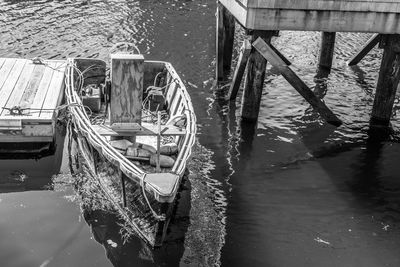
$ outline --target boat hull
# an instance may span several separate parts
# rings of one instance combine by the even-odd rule
[[[109,144],[109,137],[103,136],[96,130],[82,104],[78,91],[88,80],[92,83],[100,83],[104,81],[105,65],[97,60],[93,61],[89,59],[72,59],[70,65],[66,85],[67,102],[72,118],[71,128],[80,156],[85,175],[90,176],[92,183],[97,185],[93,190],[97,187],[110,202],[112,206],[126,222],[126,229],[139,236],[152,246],[159,246],[163,243],[173,211],[178,190],[186,170],[186,163],[190,156],[192,147],[195,141],[196,122],[190,98],[182,82],[171,65],[165,62],[145,62],[144,84],[145,88],[162,75],[160,83],[165,100],[165,109],[170,119],[181,117],[185,119],[185,124],[182,132],[170,134],[178,146],[179,152],[176,157],[173,167],[164,175],[160,173],[153,175],[149,169],[142,168],[141,164],[128,160]],[[77,66],[96,66],[95,71],[79,70],[78,74],[85,73],[87,80],[78,75],[76,70]],[[104,76],[98,71],[104,69]]]

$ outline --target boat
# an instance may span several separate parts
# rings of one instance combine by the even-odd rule
[[[138,96],[141,103],[133,108],[142,115],[136,122],[113,122],[113,97],[117,97],[113,90],[119,86],[111,77],[115,71],[112,65],[110,75],[105,61],[86,58],[68,58],[65,82],[66,105],[70,115],[71,134],[77,145],[80,157],[77,161],[82,164],[90,175],[91,183],[95,184],[124,221],[130,230],[152,247],[162,246],[170,221],[174,214],[174,205],[179,194],[179,189],[186,172],[186,165],[190,157],[196,134],[196,118],[189,95],[184,84],[171,64],[167,62],[141,60],[141,55],[125,53],[111,55],[111,65],[114,59],[119,57],[137,59],[142,68],[143,75],[140,80],[143,84]]]

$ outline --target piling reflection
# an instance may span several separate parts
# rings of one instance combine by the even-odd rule
[[[353,65],[355,66],[351,66],[350,68],[353,72],[355,75],[355,80],[360,87],[361,88],[362,88],[367,95],[373,99],[374,95],[373,94],[374,88],[374,84],[371,83],[371,84],[367,82],[366,78],[366,72],[357,65]]]
[[[383,168],[382,163],[382,155],[384,146],[384,142],[389,139],[389,132],[385,129],[377,129],[371,128],[368,133],[369,134],[365,145],[365,149],[360,153],[359,160],[356,164],[353,165],[354,173],[350,184],[352,191],[356,193],[359,196],[370,200],[374,198],[377,192],[379,192],[381,187],[380,183],[381,171]]]
[[[319,67],[316,75],[314,78],[315,85],[314,92],[318,98],[323,99],[325,96],[327,92],[328,87],[327,85],[328,81],[328,77],[330,73],[330,70],[322,67]]]
[[[241,121],[240,124],[240,138],[241,142],[239,144],[238,149],[240,153],[241,157],[242,164],[245,164],[247,160],[249,160],[251,156],[251,153],[253,149],[253,140],[254,142],[257,126],[257,122],[253,122]]]

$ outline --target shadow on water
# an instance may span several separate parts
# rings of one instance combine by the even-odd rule
[[[370,211],[377,207],[382,207],[387,204],[386,197],[395,201],[390,204],[399,207],[396,212],[400,213],[400,204],[397,198],[400,197],[398,174],[400,170],[392,171],[388,173],[384,174],[386,166],[387,156],[400,151],[395,148],[399,146],[392,128],[378,127],[366,127],[357,130],[364,133],[364,138],[358,138],[345,142],[330,142],[329,139],[338,129],[327,124],[304,127],[298,126],[299,132],[303,143],[308,149],[312,156],[309,160],[316,160],[319,164],[327,173],[338,189],[349,191],[352,195],[358,199],[357,204],[364,208],[372,208]],[[315,79],[316,84],[314,92],[323,99],[327,92],[329,72],[323,69],[318,69]],[[366,94],[372,97],[371,86],[365,80],[365,72],[358,66],[352,66],[351,69],[356,76],[356,81]],[[344,167],[348,165],[348,175],[338,174],[337,168],[340,166]],[[339,157],[341,154],[353,154],[351,164],[348,157]],[[387,152],[387,147],[394,147],[394,152]],[[389,193],[383,188],[393,187]],[[392,198],[394,193],[399,195],[395,198]],[[329,158],[335,158],[335,160],[329,160]],[[311,111],[316,116],[315,112]]]
[[[222,121],[228,120],[231,136],[221,133],[229,140],[239,140],[228,144],[228,157],[232,155],[232,174],[228,176],[232,189],[229,194],[227,238],[222,255],[222,265],[239,266],[250,263],[268,266],[375,266],[383,265],[397,266],[400,260],[397,249],[400,220],[400,165],[396,163],[400,153],[400,146],[396,132],[369,129],[368,121],[373,90],[373,75],[365,73],[375,69],[374,65],[365,71],[360,67],[345,68],[338,66],[330,72],[317,68],[317,74],[302,64],[303,69],[296,70],[304,76],[308,84],[314,82],[313,91],[328,104],[345,122],[342,127],[337,128],[322,122],[318,115],[278,76],[269,70],[260,110],[260,121],[255,125],[241,123],[237,113],[240,107],[230,103],[229,112],[219,112]],[[301,36],[305,33],[288,33],[287,36]],[[223,103],[220,110],[224,110],[227,104]],[[394,129],[398,126],[394,117]],[[300,45],[295,49],[303,49]],[[294,48],[287,44],[288,49]]]
[[[349,68],[353,71],[353,72],[355,75],[355,80],[358,84],[365,92],[366,94],[372,98],[374,97],[372,88],[373,84],[368,83],[366,80],[366,72],[363,70],[357,65],[354,65]]]
[[[354,165],[354,173],[352,179],[350,183],[350,187],[354,193],[360,197],[367,199],[374,199],[376,192],[380,191],[381,187],[380,180],[381,172],[382,168],[383,170],[382,161],[384,146],[384,142],[389,140],[389,131],[386,129],[377,129],[371,128],[368,133],[368,137],[365,145],[363,150],[359,156],[359,163]]]
[[[400,224],[400,193],[399,166],[392,163],[395,159],[390,157],[397,157],[400,150],[396,135],[392,128],[363,126],[363,128],[357,128],[351,129],[361,132],[362,138],[355,136],[348,140],[332,139],[341,129],[325,124],[311,124],[307,126],[296,125],[302,142],[310,153],[310,157],[295,163],[299,165],[308,161],[315,161],[323,170],[339,191],[344,191],[352,194],[347,197],[348,205],[363,212],[372,214],[377,218],[381,218],[383,224],[382,214],[386,213],[389,209],[396,214],[394,224]],[[316,84],[314,91],[320,98],[324,98],[328,91],[330,73],[323,69],[318,69],[315,79]],[[355,75],[355,80],[359,87],[363,89],[365,94],[373,98],[370,84],[366,81],[365,72],[358,66],[352,66],[351,69]],[[314,111],[308,109],[304,117],[318,116]],[[352,127],[348,124],[343,127]]]
[[[348,183],[349,187],[358,200],[360,206],[369,208],[373,213],[375,219],[395,230],[400,226],[400,167],[397,163],[400,144],[394,141],[391,137],[391,129],[371,128],[368,133],[368,137],[364,146],[359,155],[359,160],[351,165],[353,171],[352,176]]]

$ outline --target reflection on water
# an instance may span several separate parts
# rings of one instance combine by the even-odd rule
[[[91,229],[95,240],[105,248],[107,257],[114,266],[148,266],[161,265],[178,266],[184,252],[184,245],[185,235],[190,222],[189,218],[190,210],[190,201],[191,187],[189,179],[185,179],[178,197],[177,205],[175,208],[175,215],[172,220],[166,238],[166,243],[160,248],[153,250],[142,241],[135,237],[125,240],[121,235],[121,226],[123,223],[115,214],[98,210],[84,210],[84,217]]]
[[[63,126],[61,124],[57,124],[56,130],[57,134],[55,143],[50,145],[46,144],[30,144],[30,149],[27,145],[21,146],[17,144],[2,144],[2,152],[0,155],[0,193],[13,192],[20,192],[34,190],[45,190],[51,187],[52,179],[52,175],[59,172],[62,162],[64,139],[65,134]]]

